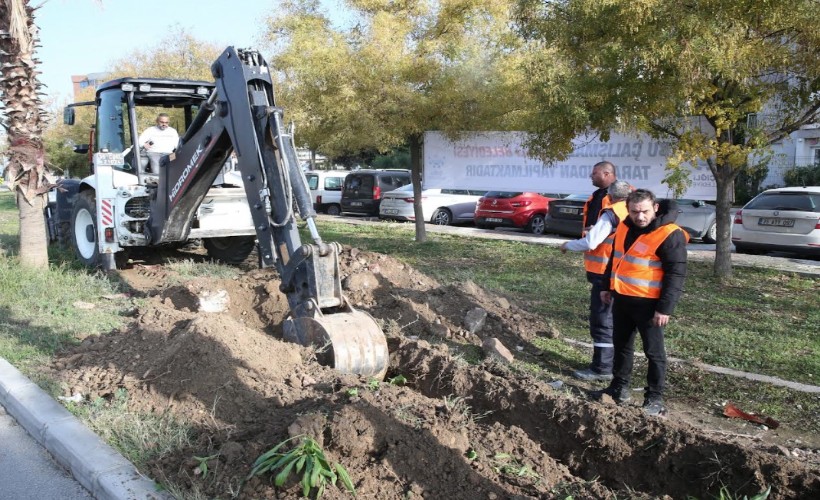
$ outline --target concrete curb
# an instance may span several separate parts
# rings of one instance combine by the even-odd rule
[[[98,500],[165,500],[171,497],[158,491],[155,483],[140,474],[132,464],[74,417],[61,405],[4,359],[0,357],[0,403],[12,417],[64,467]]]

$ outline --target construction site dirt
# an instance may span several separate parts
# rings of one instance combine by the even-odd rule
[[[251,262],[233,279],[194,278],[180,281],[163,262],[142,262],[119,272],[130,292],[143,298],[128,328],[89,338],[54,360],[49,373],[61,381],[66,395],[112,399],[118,390],[126,389],[130,411],[170,416],[193,429],[190,447],[156,454],[142,472],[160,483],[176,483],[189,498],[298,498],[303,490],[294,477],[282,487],[274,487],[272,475],[247,478],[255,458],[287,438],[304,434],[316,439],[332,462],[341,463],[351,476],[359,498],[395,499],[528,498],[715,498],[723,487],[740,498],[771,488],[770,498],[820,498],[820,438],[771,431],[750,436],[744,421],[728,421],[716,414],[671,403],[669,418],[646,418],[638,407],[588,401],[584,386],[565,379],[563,385],[516,370],[482,350],[483,342],[495,338],[521,361],[536,363],[543,353],[531,343],[536,336],[561,336],[547,318],[539,317],[471,283],[442,284],[388,256],[346,247],[341,254],[342,282],[351,304],[375,317],[387,336],[391,362],[384,382],[342,374],[316,363],[314,350],[281,341],[281,324],[290,310],[274,270],[254,269]],[[487,312],[483,326],[472,333],[464,327],[465,314],[477,307]],[[224,312],[201,312],[202,298],[219,293],[226,297]],[[350,498],[342,489],[328,488],[323,498]],[[795,436],[802,442],[801,453],[793,453]]]

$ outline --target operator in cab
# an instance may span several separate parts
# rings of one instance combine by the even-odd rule
[[[178,133],[174,128],[170,126],[170,118],[168,114],[164,113],[160,113],[156,119],[156,125],[150,127],[141,133],[138,139],[138,143],[140,147],[145,153],[149,160],[149,172],[156,174],[159,172],[160,160],[162,156],[167,155],[175,151],[179,142],[179,137]]]

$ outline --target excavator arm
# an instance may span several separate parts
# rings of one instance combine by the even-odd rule
[[[337,244],[323,242],[315,225],[315,215],[305,180],[298,164],[292,138],[283,125],[282,110],[276,106],[269,67],[258,52],[228,47],[211,67],[217,86],[181,139],[181,144],[162,166],[146,235],[152,243],[183,240],[187,236],[196,211],[231,152],[236,152],[238,169],[241,173],[257,236],[260,262],[263,267],[275,266],[280,275],[282,292],[286,294],[292,314],[283,324],[284,338],[301,344],[316,346],[318,360],[341,371],[383,377],[387,367],[388,357],[385,336],[372,317],[351,307],[341,289]],[[302,245],[297,224],[297,214],[307,223],[312,243]]]

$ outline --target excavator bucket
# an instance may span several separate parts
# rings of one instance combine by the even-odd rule
[[[353,373],[373,377],[381,380],[386,373],[389,362],[389,356],[386,338],[374,319],[367,313],[350,308],[349,311],[313,317],[298,317],[286,319],[283,323],[283,335],[285,340],[317,348],[317,358],[320,364],[332,367],[343,373]]]

